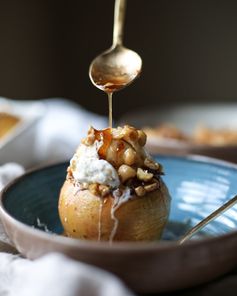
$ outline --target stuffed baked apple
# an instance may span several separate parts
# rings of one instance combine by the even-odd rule
[[[143,131],[130,126],[117,127],[98,131],[91,127],[86,138],[82,142],[70,162],[65,182],[60,192],[59,205],[59,214],[66,236],[83,239],[107,241],[150,241],[160,238],[168,218],[170,205],[170,197],[166,186],[160,177],[163,173],[161,165],[155,162],[145,150],[146,136]]]

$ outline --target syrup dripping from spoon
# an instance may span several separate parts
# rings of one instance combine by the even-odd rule
[[[113,42],[112,47],[101,54],[94,59],[91,64],[89,68],[89,76],[93,84],[98,88],[102,90],[107,93],[108,97],[109,109],[109,127],[112,128],[112,101],[113,93],[117,91],[122,89],[134,81],[140,74],[142,65],[142,61],[139,55],[135,52],[129,49],[125,48],[122,44],[123,31],[126,5],[126,0],[115,0],[114,19],[113,38]]]

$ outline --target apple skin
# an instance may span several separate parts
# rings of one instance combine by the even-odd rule
[[[58,208],[61,221],[66,235],[70,237],[81,239],[108,241],[111,239],[111,234],[113,230],[115,221],[111,218],[111,208],[113,204],[114,198],[111,194],[105,197],[101,197],[94,195],[88,190],[78,190],[70,180],[66,180],[61,189]],[[141,197],[133,196],[128,201],[124,203],[116,210],[114,214],[118,222],[118,225],[112,241],[151,241],[159,239],[168,219],[171,199],[166,185],[161,180],[159,189],[148,193]]]

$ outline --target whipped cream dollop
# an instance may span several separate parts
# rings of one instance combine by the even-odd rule
[[[89,146],[82,144],[79,147],[76,153],[73,157],[70,162],[70,166],[72,171],[72,174],[75,180],[81,183],[90,183],[88,184],[96,183],[111,186],[109,187],[115,188],[120,185],[120,181],[117,172],[113,166],[107,161],[103,159],[99,159],[98,151],[102,144],[101,142],[95,141],[93,145]]]

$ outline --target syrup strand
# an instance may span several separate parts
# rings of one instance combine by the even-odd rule
[[[112,128],[113,121],[112,116],[113,115],[112,112],[112,97],[113,93],[112,92],[108,92],[108,96],[109,110],[109,127]]]

